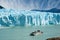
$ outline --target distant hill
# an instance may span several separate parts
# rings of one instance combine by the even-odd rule
[[[4,7],[0,6],[0,9],[6,9]]]
[[[46,12],[58,13],[60,13],[60,9],[53,8],[49,10],[38,10],[36,9],[30,11],[35,11]]]

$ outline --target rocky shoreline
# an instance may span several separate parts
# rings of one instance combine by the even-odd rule
[[[46,40],[60,40],[60,37],[55,37],[53,38],[49,38]]]

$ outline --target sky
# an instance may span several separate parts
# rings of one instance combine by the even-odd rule
[[[0,0],[0,5],[6,8],[6,9],[10,9],[21,10],[31,10],[35,9],[42,10],[48,10],[54,8],[60,9],[60,0]]]

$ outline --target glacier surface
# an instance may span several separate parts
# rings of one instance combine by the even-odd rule
[[[23,10],[18,11],[11,9],[7,10],[3,9],[0,9],[0,26],[8,26],[6,27],[13,26],[34,26],[47,25],[53,25],[60,24],[60,13],[56,13],[44,12],[31,11]]]

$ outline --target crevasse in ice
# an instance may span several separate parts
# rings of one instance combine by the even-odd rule
[[[60,24],[60,13],[56,13],[44,12],[31,11],[24,10],[16,11],[12,9],[7,10],[3,9],[0,9],[0,26],[8,26],[6,27],[11,26],[34,26],[47,25],[53,25]]]

